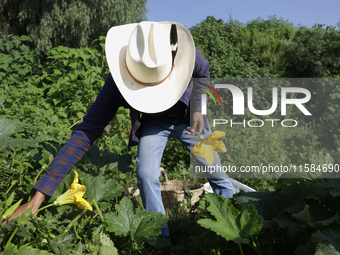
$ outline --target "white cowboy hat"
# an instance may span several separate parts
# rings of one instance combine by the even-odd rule
[[[183,25],[175,22],[143,22],[113,27],[108,31],[106,39],[105,46],[107,62],[114,81],[125,100],[134,108],[139,111],[146,113],[156,113],[164,111],[170,108],[179,100],[186,89],[192,75],[195,62],[195,47],[194,42],[190,33]]]

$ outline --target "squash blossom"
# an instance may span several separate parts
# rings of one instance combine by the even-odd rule
[[[63,194],[58,197],[53,203],[55,205],[73,204],[77,204],[78,207],[84,207],[92,211],[93,210],[91,204],[82,197],[86,191],[86,187],[84,185],[78,184],[78,175],[76,171],[74,171],[75,173],[75,177],[73,182],[71,185],[70,189],[68,190]]]
[[[209,165],[212,165],[214,161],[214,151],[219,152],[226,152],[227,150],[223,142],[224,141],[218,140],[225,137],[225,132],[221,131],[214,131],[213,133],[208,136],[208,138],[206,138],[199,136],[202,141],[197,143],[194,147],[191,152],[195,155],[201,157],[203,157]]]

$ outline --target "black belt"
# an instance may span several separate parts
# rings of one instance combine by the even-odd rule
[[[163,117],[174,118],[179,118],[184,117],[184,113],[183,112],[180,112],[176,113],[161,113],[149,114],[143,113],[142,115],[142,119],[145,118],[159,118]]]
[[[175,118],[177,118],[184,117],[184,113],[182,112],[178,113],[174,113],[170,114],[172,113],[166,115],[166,117]]]
[[[184,117],[186,108],[185,104],[180,101],[174,105],[174,106],[167,110],[163,112],[150,114],[148,113],[142,113],[142,118],[155,118],[164,117],[175,118],[179,118]]]

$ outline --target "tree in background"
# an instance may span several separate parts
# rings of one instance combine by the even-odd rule
[[[106,34],[110,27],[129,23],[140,22],[145,19],[145,14],[148,12],[145,6],[146,0],[104,0],[100,1],[92,0],[28,0],[24,1],[14,0],[1,0],[0,7],[0,35],[6,39],[8,35],[12,34],[17,35],[28,35],[31,39],[35,48],[39,51],[45,51],[60,45],[74,48],[90,46],[93,41]]]
[[[324,30],[321,24],[312,28],[300,27],[297,32],[291,44],[289,44],[283,53],[282,62],[285,70],[284,77],[305,78],[340,77],[340,33],[335,27],[328,27]]]
[[[246,78],[261,77],[260,71],[257,65],[253,61],[246,62],[240,53],[240,49],[236,48],[230,40],[230,35],[226,24],[220,18],[219,20],[209,15],[206,20],[190,28],[190,31],[193,37],[196,46],[209,61],[210,65],[209,69],[212,77],[216,77],[220,78],[225,77],[241,77]],[[242,24],[236,22],[234,23],[235,29]]]
[[[278,77],[282,75],[281,67],[278,64],[284,50],[294,37],[297,29],[290,22],[271,16],[268,20],[260,19],[253,20],[244,25],[236,20],[230,20],[224,23],[221,19],[218,20],[210,16],[205,20],[190,29],[195,41],[197,47],[203,52],[210,62],[211,68],[212,76],[217,77],[241,77],[245,78],[264,77]]]
[[[323,28],[323,25],[317,25],[311,28],[302,27],[298,28],[295,36],[291,43],[285,48],[282,58],[282,65],[284,72],[284,77],[297,78],[338,78],[336,79],[312,79],[308,80],[308,89],[312,92],[313,103],[309,107],[315,120],[315,129],[318,134],[318,138],[323,148],[340,149],[340,128],[340,107],[339,103],[340,97],[340,88],[339,84],[340,70],[340,32],[334,27],[329,27]]]
[[[227,27],[231,40],[236,47],[239,48],[241,54],[245,59],[247,61],[253,61],[261,68],[265,67],[270,69],[270,72],[280,77],[281,73],[278,67],[278,63],[284,50],[294,37],[297,30],[292,23],[275,16],[271,16],[266,20],[259,18],[251,21],[244,25],[237,28],[239,29],[234,29],[233,22],[227,23]]]
[[[223,22],[223,20],[210,17],[190,29],[196,45],[210,62],[211,77],[220,78],[224,77],[247,78],[321,78],[340,77],[340,32],[336,28],[317,25],[311,28],[301,27],[295,27],[290,22],[274,17],[265,20],[260,18],[244,24],[234,20]],[[299,110],[294,115],[308,123],[312,120],[314,131],[318,136],[317,140],[322,148],[339,149],[340,141],[340,108],[339,104],[340,94],[340,88],[336,79],[314,80],[306,80],[305,85],[312,94],[313,99],[309,102],[308,107],[313,115],[313,119],[303,116]],[[260,104],[257,109],[267,109],[271,104],[272,96],[270,88],[256,91]],[[227,108],[230,101],[230,93],[224,96]]]

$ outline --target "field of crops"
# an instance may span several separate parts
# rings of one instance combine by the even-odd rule
[[[245,179],[240,180],[258,191],[237,194],[231,199],[224,199],[214,194],[203,195],[198,203],[186,209],[181,203],[164,215],[143,210],[140,199],[131,199],[124,195],[124,190],[136,185],[136,148],[127,149],[130,124],[127,110],[121,108],[106,129],[105,133],[91,148],[66,177],[52,197],[46,199],[39,212],[34,216],[28,211],[0,228],[0,249],[2,255],[25,254],[161,254],[210,254],[336,254],[340,252],[340,179],[286,179],[282,178],[277,180]],[[63,47],[55,48],[41,56],[29,48],[26,37],[14,37],[0,44],[0,212],[2,221],[11,216],[17,206],[27,202],[35,192],[33,187],[84,116],[104,82],[108,72],[102,46],[104,41],[97,47],[74,49]],[[290,159],[300,157],[304,159],[312,157],[321,164],[335,165],[340,163],[340,158],[334,149],[326,151],[318,149],[320,144],[313,133],[313,126],[305,124],[292,139],[291,147],[284,147],[281,138],[289,134],[272,135],[270,129],[264,129],[261,140],[268,139],[277,144],[276,150]],[[188,173],[189,155],[178,142],[171,141],[164,154],[162,165],[169,173],[170,179],[193,180]],[[260,150],[253,145],[242,146],[240,135],[251,136],[250,130],[228,132],[228,136],[235,144],[228,153],[228,160],[236,165],[245,159],[245,146],[248,150],[247,164],[256,164],[256,157],[248,151]],[[79,183],[87,188],[83,197],[89,204],[88,209],[72,204],[64,204],[61,195],[69,190],[75,179],[76,172],[79,176]],[[171,242],[157,238],[164,223],[169,223]],[[273,155],[273,151],[261,151],[261,158]],[[185,190],[186,198],[191,198],[190,190]],[[339,138],[334,137],[333,142],[339,142]],[[206,182],[201,179],[193,179],[199,182]]]

